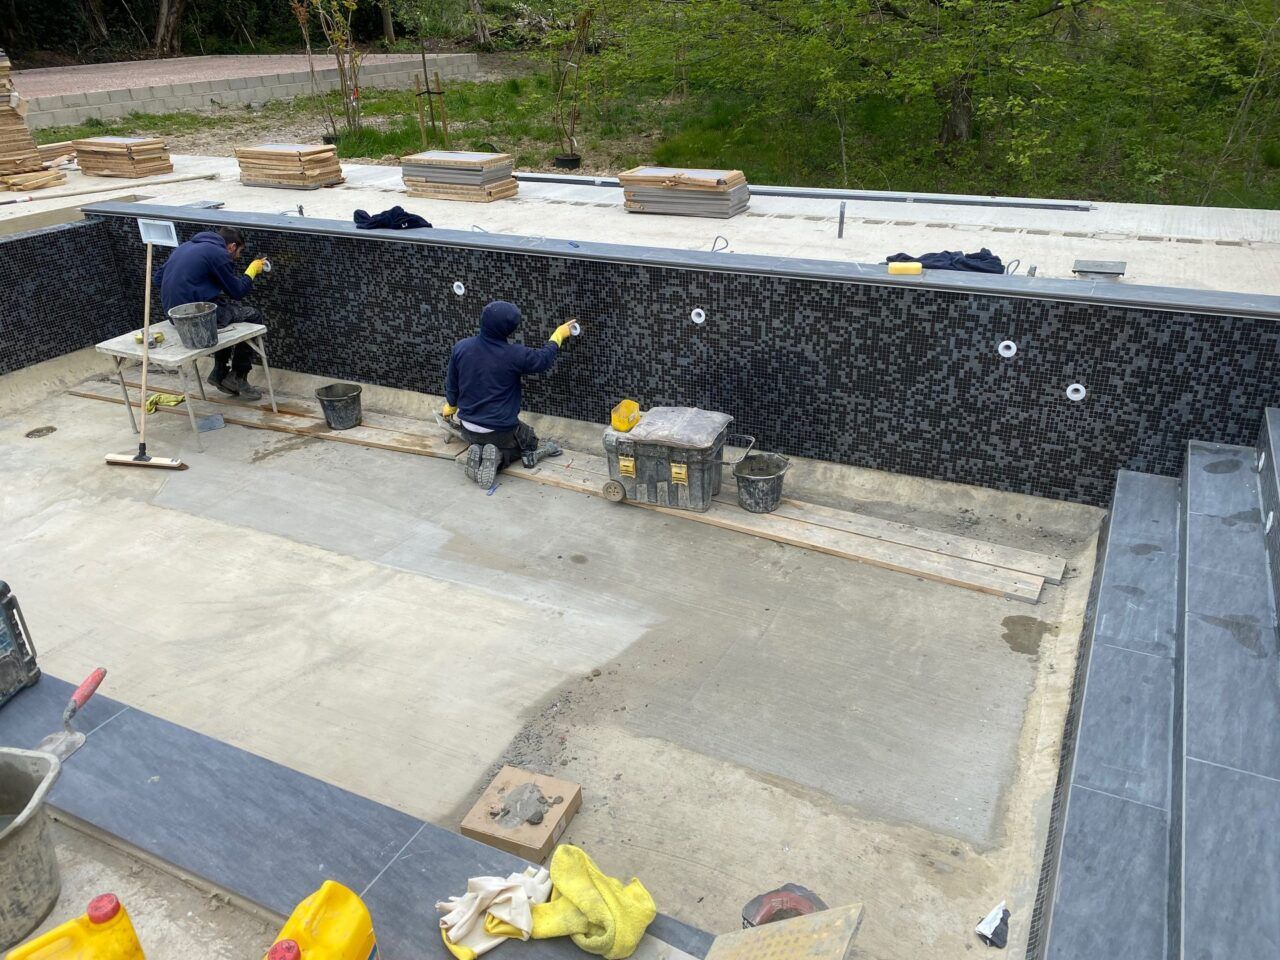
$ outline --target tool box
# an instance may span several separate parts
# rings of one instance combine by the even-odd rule
[[[607,427],[602,438],[611,477],[602,490],[607,499],[617,502],[629,499],[645,503],[703,512],[709,509],[712,499],[721,491],[721,467],[739,462],[722,460],[732,416],[699,408],[657,407],[644,413],[637,423],[626,433]],[[735,445],[744,445],[748,451],[754,444],[754,438],[734,436]]]
[[[35,651],[19,606],[7,583],[0,581],[0,706],[21,690],[35,683],[39,678],[40,672],[36,664]]]

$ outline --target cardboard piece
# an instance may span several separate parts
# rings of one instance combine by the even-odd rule
[[[581,787],[577,784],[505,765],[462,820],[461,831],[463,835],[537,863],[545,861],[559,841],[572,817],[581,806]],[[513,826],[504,826],[494,812],[509,809],[508,799],[516,789],[530,790],[529,784],[535,786],[549,802],[560,796],[562,802],[542,806],[544,813],[541,823],[521,822]]]
[[[862,920],[863,905],[856,904],[835,908],[721,935],[716,938],[704,960],[781,960],[785,958],[804,958],[808,960],[848,960]]]

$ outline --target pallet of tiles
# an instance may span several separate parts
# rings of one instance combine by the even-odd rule
[[[477,202],[489,202],[516,196],[519,185],[512,175],[514,160],[509,154],[434,150],[407,156],[402,159],[402,176],[410,197]]]
[[[342,183],[344,180],[335,145],[280,144],[268,143],[234,150],[239,164],[241,182],[245,185],[310,190]]]
[[[750,190],[742,171],[659,167],[637,167],[618,175],[624,190],[624,206],[629,212],[721,218],[733,217],[745,211],[749,204]]]
[[[42,162],[37,148],[25,121],[25,103],[13,89],[10,74],[10,62],[4,51],[0,49],[0,177],[38,171],[42,170]]]
[[[128,178],[137,178],[172,172],[173,168],[165,141],[158,138],[96,137],[72,141],[81,171],[88,176]]]

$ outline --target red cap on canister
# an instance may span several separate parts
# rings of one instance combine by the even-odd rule
[[[121,911],[121,904],[116,895],[108,893],[95,897],[89,904],[86,912],[91,923],[102,924],[114,918]]]
[[[267,960],[300,960],[301,956],[301,952],[297,943],[292,940],[281,940],[273,945],[267,955]]]

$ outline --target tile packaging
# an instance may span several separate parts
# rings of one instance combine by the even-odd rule
[[[1189,437],[1249,445],[1256,438],[1265,405],[1280,403],[1280,323],[1270,320],[850,282],[734,273],[647,263],[629,263],[246,227],[250,253],[270,256],[274,268],[252,297],[267,319],[272,363],[287,369],[439,394],[451,344],[475,332],[481,307],[494,298],[519,303],[526,319],[516,338],[539,344],[565,317],[579,317],[585,328],[550,375],[526,383],[525,404],[530,411],[604,423],[617,400],[629,396],[645,406],[696,405],[733,414],[736,429],[757,436],[763,449],[894,472],[1096,504],[1108,503],[1117,468],[1177,476]],[[140,316],[142,249],[133,218],[110,216],[83,229],[107,238],[99,272],[119,265],[123,316]],[[87,331],[58,340],[63,352],[108,336]],[[81,303],[54,312],[60,324],[86,323]],[[1088,396],[1076,403],[1065,396],[1070,383],[1084,384]],[[1018,345],[1010,359],[998,352],[1005,339]],[[201,224],[179,223],[184,240]],[[704,323],[690,320],[694,309],[705,311]]]

